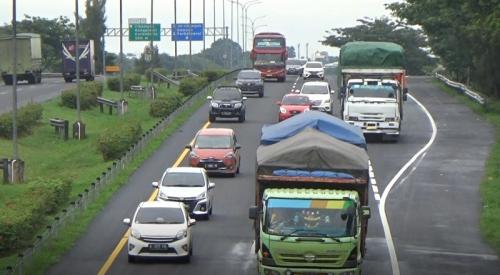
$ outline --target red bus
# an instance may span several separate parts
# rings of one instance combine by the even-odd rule
[[[273,32],[263,32],[255,35],[253,42],[253,48],[250,55],[254,69],[261,71],[262,78],[276,78],[280,83],[286,80],[286,61],[288,57],[288,53],[286,45],[286,39],[282,34]]]

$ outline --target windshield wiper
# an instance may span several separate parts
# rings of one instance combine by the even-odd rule
[[[307,229],[297,229],[281,237],[280,240],[282,241],[296,233],[301,232],[306,232],[318,234],[315,236],[299,236],[302,237],[325,237],[329,238],[338,243],[342,242],[336,237],[326,233],[322,233],[315,230]]]

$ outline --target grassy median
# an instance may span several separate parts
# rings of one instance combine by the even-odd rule
[[[483,205],[481,213],[480,226],[483,236],[488,243],[500,254],[500,100],[496,99],[490,99],[486,106],[482,106],[471,100],[467,97],[458,93],[453,89],[435,79],[435,84],[444,91],[454,96],[488,121],[495,127],[495,142],[492,147],[491,151],[487,160],[485,170],[485,175],[481,182],[480,189]]]

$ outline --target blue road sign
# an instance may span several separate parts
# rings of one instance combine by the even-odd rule
[[[191,25],[187,23],[188,24],[172,24],[171,32],[172,36],[171,34],[172,41],[203,41],[204,35],[204,27],[202,23],[192,24]]]

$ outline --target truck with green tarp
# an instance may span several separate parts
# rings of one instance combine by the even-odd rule
[[[16,77],[17,81],[27,81],[31,84],[40,83],[41,81],[42,64],[41,43],[41,38],[39,34],[27,33],[19,33],[16,40],[17,58]],[[13,36],[4,36],[0,38],[0,73],[3,80],[6,85],[12,85],[14,72],[13,63],[14,48],[13,47]]]
[[[326,133],[323,120],[316,128],[307,127],[290,137],[269,145],[260,145],[257,150],[255,201],[256,205],[249,208],[249,217],[254,220],[255,242],[255,251],[257,255],[259,274],[274,275],[307,274],[360,274],[364,255],[368,219],[370,215],[368,204],[368,156],[364,148],[340,140]]]
[[[379,134],[385,136],[399,137],[401,129],[401,124],[403,117],[403,103],[406,99],[407,89],[405,65],[405,55],[403,47],[397,44],[389,42],[368,42],[360,41],[346,43],[340,50],[337,84],[340,90],[339,97],[341,108],[342,117],[347,123],[360,127],[365,134]]]

